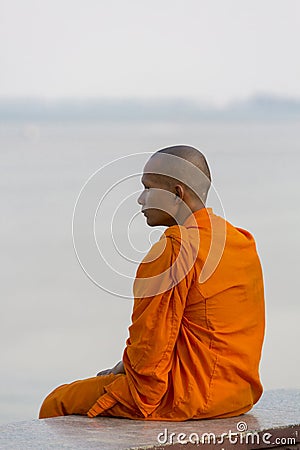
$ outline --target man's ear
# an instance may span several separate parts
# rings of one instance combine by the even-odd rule
[[[182,186],[178,184],[178,185],[175,186],[175,193],[176,197],[177,197],[182,200],[184,195],[184,191]]]

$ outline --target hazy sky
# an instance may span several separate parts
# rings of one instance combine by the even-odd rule
[[[300,32],[300,0],[78,0],[0,0],[0,97],[39,96],[50,98],[63,97],[95,97],[102,96],[125,97],[185,97],[219,104],[258,93],[268,93],[300,98],[300,61],[299,54]]]

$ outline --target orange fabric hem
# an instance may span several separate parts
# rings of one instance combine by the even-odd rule
[[[106,410],[109,409],[114,406],[117,402],[110,394],[106,393],[107,394],[102,395],[97,401],[90,409],[87,414],[88,418],[93,418],[97,416]]]

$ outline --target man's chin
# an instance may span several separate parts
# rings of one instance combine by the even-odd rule
[[[156,221],[152,216],[151,218],[151,213],[144,213],[144,215],[146,219],[147,225],[151,227],[157,226],[162,225]]]
[[[154,219],[150,220],[152,219],[146,216],[146,219],[147,225],[151,227],[158,226],[158,224],[154,221],[152,220]]]

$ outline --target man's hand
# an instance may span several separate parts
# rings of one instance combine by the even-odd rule
[[[114,367],[110,369],[106,369],[101,371],[98,373],[97,372],[97,376],[101,376],[106,375],[113,374],[117,375],[116,374],[124,373],[125,375],[125,371],[124,366],[122,361],[119,361]]]

